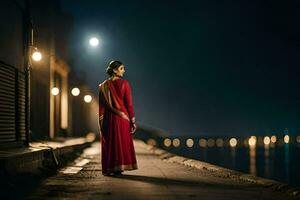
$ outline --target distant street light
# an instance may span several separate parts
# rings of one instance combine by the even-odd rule
[[[189,147],[193,147],[194,143],[193,139],[190,138],[186,140],[186,145]]]
[[[175,147],[179,147],[180,145],[180,140],[177,138],[176,137],[173,141],[173,146]]]
[[[300,143],[300,138],[299,134],[296,138],[296,142],[299,143]]]
[[[264,143],[265,145],[269,145],[271,141],[270,137],[266,136],[265,138],[264,136]]]
[[[42,55],[39,51],[35,51],[32,55],[32,59],[37,62],[41,60],[42,59]]]
[[[232,147],[236,147],[237,145],[237,139],[235,138],[231,138],[229,141],[230,146]]]
[[[97,47],[99,45],[99,41],[98,38],[94,37],[89,40],[89,44],[93,47]]]
[[[277,139],[277,138],[274,134],[271,138],[271,142],[274,143],[276,143]]]
[[[202,147],[206,147],[207,145],[207,140],[203,138],[199,140],[199,146]]]
[[[54,88],[53,87],[51,91],[52,95],[54,95],[55,96],[59,94],[60,90],[59,92],[59,88],[55,87]]]
[[[256,145],[257,140],[255,136],[251,136],[248,141],[249,146],[251,147],[255,147]]]
[[[86,95],[84,97],[84,101],[87,103],[89,103],[93,100],[92,99],[91,95]]]
[[[79,88],[75,88],[77,87],[73,88],[71,92],[73,96],[77,96],[81,93],[80,92]]]
[[[289,143],[290,139],[289,135],[285,135],[284,138],[284,143],[287,143],[285,144]]]
[[[166,147],[170,147],[172,143],[171,139],[167,138],[164,139],[164,144]]]
[[[224,143],[223,139],[219,138],[216,140],[216,144],[218,147],[222,147],[224,144]]]

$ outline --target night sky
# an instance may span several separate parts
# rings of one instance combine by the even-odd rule
[[[81,77],[86,79],[97,95],[98,84],[107,78],[105,70],[111,60],[120,60],[125,64],[126,72],[124,78],[130,81],[133,93],[135,111],[138,122],[163,129],[175,135],[192,135],[206,133],[211,134],[215,133],[226,134],[232,133],[242,135],[249,131],[271,128],[299,128],[300,116],[299,104],[300,100],[299,62],[300,32],[299,24],[300,18],[300,1],[191,1],[187,0],[153,1],[119,1],[63,0],[63,9],[74,16],[74,31],[70,40],[72,67],[78,71]],[[100,46],[96,49],[88,48],[88,40],[90,36],[99,36],[102,41]]]

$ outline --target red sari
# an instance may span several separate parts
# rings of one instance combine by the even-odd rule
[[[102,174],[108,174],[112,172],[137,169],[137,164],[133,142],[132,135],[130,132],[130,122],[135,120],[130,86],[128,81],[120,78],[115,80],[106,80],[99,85],[99,122],[101,145]]]

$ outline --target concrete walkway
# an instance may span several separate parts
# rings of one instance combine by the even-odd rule
[[[139,170],[127,171],[122,176],[112,177],[103,176],[101,172],[100,153],[100,143],[94,143],[91,148],[86,149],[82,155],[70,165],[62,169],[55,175],[45,180],[41,184],[27,199],[124,199],[141,199],[145,200],[150,199],[202,199],[200,200],[225,199],[232,200],[237,199],[241,199],[245,200],[250,199],[280,199],[284,200],[296,198],[281,192],[275,191],[271,188],[241,180],[236,180],[217,175],[213,172],[208,171],[186,166],[178,163],[167,162],[151,152],[143,142],[139,141],[135,141],[135,145]]]

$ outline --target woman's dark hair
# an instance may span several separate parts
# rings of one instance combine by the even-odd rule
[[[120,67],[122,64],[123,66],[123,63],[119,61],[111,61],[109,64],[109,65],[106,70],[106,73],[110,76],[114,75],[113,74],[113,70],[115,69],[119,69],[117,68]]]

